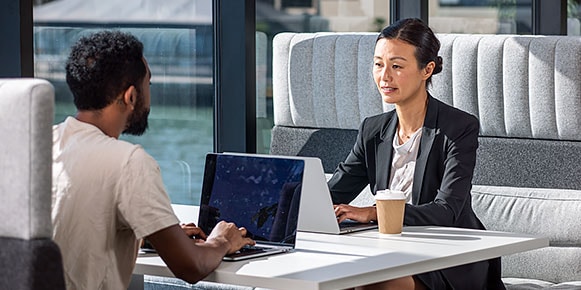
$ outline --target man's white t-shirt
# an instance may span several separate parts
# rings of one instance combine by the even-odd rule
[[[64,122],[53,127],[53,155],[52,210],[53,238],[62,252],[67,289],[127,289],[136,260],[140,239],[179,222],[172,209],[169,198],[164,188],[158,163],[140,146],[109,137],[95,126],[79,121],[69,116]]]

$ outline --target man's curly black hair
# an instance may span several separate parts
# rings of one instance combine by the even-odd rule
[[[66,64],[66,80],[74,98],[74,103],[78,110],[100,110],[110,104],[123,92],[133,84],[139,93],[141,82],[146,74],[146,68],[143,59],[143,44],[131,34],[118,31],[101,31],[82,37],[72,46],[70,54]]]

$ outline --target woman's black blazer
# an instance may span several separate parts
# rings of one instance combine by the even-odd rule
[[[424,122],[418,155],[416,161],[412,192],[412,204],[406,204],[404,222],[408,226],[434,225],[480,229],[486,229],[472,210],[470,191],[478,145],[479,122],[476,117],[446,104],[428,95],[427,111]],[[392,145],[398,122],[397,114],[393,111],[366,118],[360,126],[356,143],[344,162],[340,163],[328,183],[334,204],[350,203],[368,183],[374,195],[377,190],[388,188],[393,150]],[[496,265],[489,272],[493,284],[500,283],[500,265],[498,259],[489,261]],[[453,280],[463,277],[460,272],[457,278],[444,275]],[[497,288],[489,284],[490,288]]]

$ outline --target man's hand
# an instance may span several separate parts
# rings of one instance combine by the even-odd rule
[[[190,283],[195,283],[205,277],[219,266],[225,254],[235,252],[245,245],[253,245],[256,243],[251,239],[245,237],[246,233],[246,229],[242,228],[238,228],[235,224],[222,221],[218,223],[210,234],[206,236],[201,230],[193,224],[176,224],[156,232],[146,237],[152,244],[160,256],[175,276]],[[194,243],[191,238],[192,236],[199,237]],[[205,237],[205,241],[201,239]]]
[[[233,253],[237,251],[241,248],[246,245],[254,245],[255,241],[251,239],[246,237],[247,231],[244,227],[239,228],[233,223],[228,223],[224,221],[220,221],[214,228],[210,234],[207,238],[207,242],[214,240],[225,242],[229,244],[229,248],[227,253]]]
[[[359,222],[363,223],[367,223],[371,221],[376,221],[377,217],[376,206],[364,207],[357,207],[345,204],[341,204],[337,205],[334,205],[335,214],[339,223],[347,219],[350,219]]]
[[[197,242],[201,242],[206,240],[207,236],[202,230],[193,223],[190,223],[186,224],[182,223],[180,225],[182,229],[186,234],[188,236],[193,239]]]

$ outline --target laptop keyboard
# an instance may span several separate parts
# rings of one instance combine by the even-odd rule
[[[367,225],[368,224],[362,223],[361,223],[351,220],[344,220],[344,221],[339,223],[339,227],[342,228],[355,227]]]
[[[253,253],[264,252],[269,248],[257,246],[252,246],[246,245],[248,246],[245,246],[235,253]]]
[[[338,224],[340,229],[345,229],[349,228],[353,229],[362,228],[372,228],[376,226],[378,224],[371,222],[373,223],[361,223],[351,220],[346,220]]]

